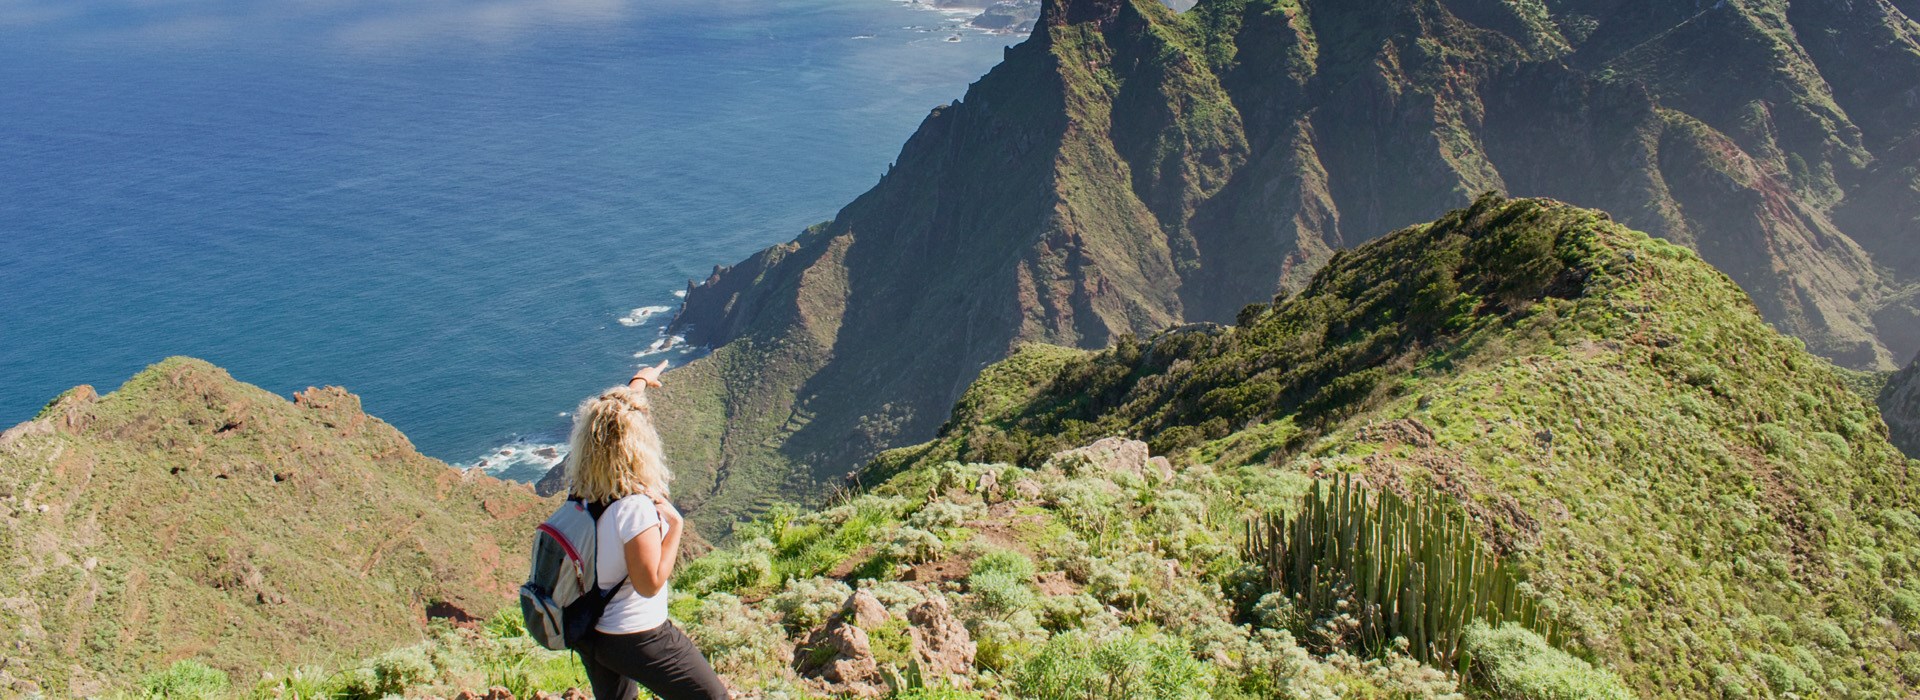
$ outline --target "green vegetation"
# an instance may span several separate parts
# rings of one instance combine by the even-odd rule
[[[1506,623],[1494,628],[1483,621],[1477,621],[1466,627],[1461,650],[1472,660],[1470,672],[1493,698],[1520,700],[1626,700],[1635,697],[1611,672],[1595,668],[1588,663],[1548,644],[1544,638],[1514,623]]]
[[[182,660],[142,678],[132,691],[106,694],[110,700],[376,700],[392,697],[454,696],[463,690],[505,689],[517,698],[531,698],[540,691],[558,694],[570,688],[588,687],[578,661],[571,653],[549,651],[532,642],[521,625],[518,609],[505,609],[481,625],[457,626],[437,623],[429,627],[427,640],[328,669],[310,665],[284,674],[265,673],[257,683],[231,683],[226,673],[192,660]]]
[[[1639,695],[1715,695],[1728,688],[1880,696],[1912,692],[1920,660],[1903,649],[1917,585],[1920,531],[1908,460],[1889,444],[1874,407],[1853,389],[1854,379],[1768,327],[1737,286],[1686,250],[1628,230],[1599,214],[1546,201],[1488,199],[1336,257],[1302,290],[1230,328],[1167,333],[1056,362],[1050,380],[984,372],[938,440],[884,455],[874,469],[903,475],[940,460],[1003,461],[1037,469],[1055,452],[1110,434],[1138,436],[1179,465],[1238,475],[1251,510],[1270,511],[1307,491],[1306,476],[1354,475],[1376,489],[1437,491],[1468,518],[1477,537],[1518,572],[1568,645],[1614,671]],[[1101,517],[1096,506],[1119,495],[1071,489],[1056,496],[1076,505],[1069,522]],[[1552,251],[1522,276],[1505,273],[1527,251]],[[1289,604],[1270,611],[1276,621],[1306,617]]]

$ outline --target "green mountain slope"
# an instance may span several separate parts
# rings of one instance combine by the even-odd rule
[[[361,412],[358,398],[338,388],[308,389],[289,402],[196,359],[174,358],[152,366],[104,397],[83,386],[63,394],[34,419],[0,435],[0,626],[8,631],[7,662],[0,666],[0,694],[20,694],[36,687],[50,696],[79,696],[116,688],[179,659],[197,659],[229,672],[245,687],[260,671],[339,661],[424,637],[429,617],[486,616],[507,603],[524,574],[528,532],[549,510],[523,486],[453,469],[419,454],[398,430]]]
[[[863,475],[870,483],[951,460],[1037,465],[1054,451],[1114,433],[1142,438],[1180,467],[1322,477],[1354,473],[1376,489],[1431,489],[1452,497],[1482,540],[1517,563],[1577,644],[1651,698],[1792,693],[1837,697],[1903,697],[1920,690],[1920,659],[1909,642],[1920,627],[1920,493],[1911,463],[1891,445],[1872,405],[1850,389],[1845,374],[1765,324],[1744,292],[1689,251],[1613,224],[1605,215],[1548,201],[1484,198],[1470,207],[1336,256],[1299,293],[1228,328],[1168,332],[1093,353],[1034,347],[981,374],[935,442],[888,452]]]
[[[1916,358],[1915,362],[1891,377],[1879,396],[1879,405],[1883,418],[1890,428],[1892,441],[1909,455],[1920,460],[1920,358]]]
[[[1817,4],[1735,0],[1699,7],[1596,0],[1496,3],[1467,0],[1210,0],[1181,15],[1142,0],[1052,0],[1037,31],[956,103],[933,111],[880,183],[824,224],[693,285],[675,326],[717,353],[675,373],[673,428],[720,446],[679,454],[696,520],[714,526],[759,509],[774,488],[814,492],[881,447],[931,436],[944,409],[980,369],[1025,341],[1099,348],[1115,337],[1193,321],[1230,322],[1243,304],[1296,290],[1339,249],[1465,204],[1480,191],[1549,196],[1614,212],[1624,223],[1695,250],[1746,288],[1766,319],[1844,366],[1885,370],[1920,347],[1913,251],[1920,88],[1920,26],[1886,1]]]

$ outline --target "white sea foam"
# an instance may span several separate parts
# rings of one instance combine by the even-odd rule
[[[628,327],[635,327],[643,325],[653,316],[672,310],[669,306],[660,305],[635,308],[626,315],[619,319],[619,323]]]
[[[675,290],[672,295],[679,298],[685,298],[687,295],[687,290],[683,289],[679,290]]]
[[[467,462],[457,463],[453,466],[463,469],[477,468],[488,474],[520,481],[535,481],[563,460],[567,451],[567,446],[564,442],[555,443],[515,440],[499,447],[484,455]]]

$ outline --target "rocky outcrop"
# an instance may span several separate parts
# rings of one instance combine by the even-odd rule
[[[874,646],[873,633],[900,635],[898,628],[890,624],[898,619],[871,593],[865,589],[854,591],[840,610],[796,647],[794,669],[804,678],[811,679],[823,693],[861,697],[881,697],[890,690],[889,680]],[[954,615],[944,596],[934,593],[907,611],[905,618],[906,659],[892,659],[894,666],[915,666],[923,679],[947,678],[950,682],[965,684],[972,669],[976,647],[964,625]]]
[[[528,488],[425,458],[396,429],[362,411],[358,397],[338,388],[307,389],[291,401],[238,381],[206,362],[177,357],[154,365],[105,396],[81,386],[52,401],[35,419],[0,434],[0,563],[0,623],[8,649],[0,666],[0,694],[25,691],[13,682],[30,678],[48,696],[102,695],[170,662],[195,658],[241,678],[256,678],[260,670],[351,659],[422,638],[433,615],[490,614],[506,605],[525,572],[527,532],[547,514],[543,503]]]
[[[1878,404],[1890,432],[1889,439],[1911,458],[1920,459],[1920,357],[1916,357],[1913,363],[1903,370],[1894,374],[1880,394]]]

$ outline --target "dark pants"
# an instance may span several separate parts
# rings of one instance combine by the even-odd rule
[[[685,634],[670,621],[654,629],[630,634],[609,634],[596,631],[589,632],[579,645],[580,656],[596,700],[635,700],[639,694],[635,681],[664,700],[727,700],[730,694],[710,664]]]

